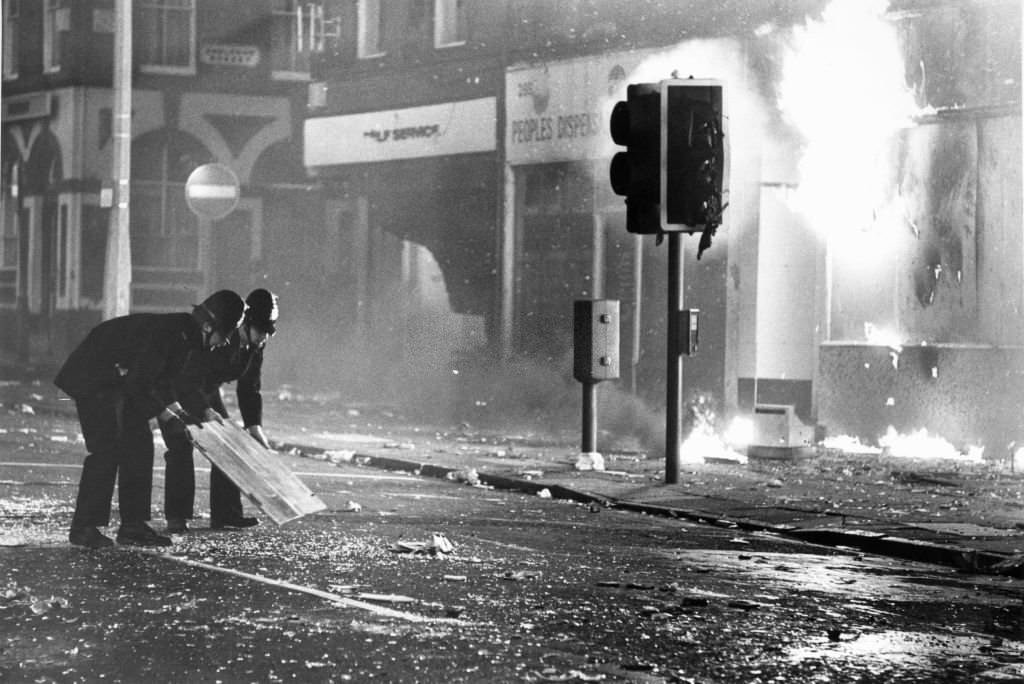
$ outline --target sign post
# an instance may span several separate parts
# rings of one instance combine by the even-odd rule
[[[224,218],[234,210],[238,203],[240,195],[240,184],[237,176],[233,170],[225,165],[217,163],[209,163],[196,168],[190,175],[185,185],[186,201],[191,211],[201,218],[216,220]]]

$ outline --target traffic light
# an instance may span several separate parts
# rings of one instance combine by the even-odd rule
[[[628,233],[656,234],[661,232],[659,201],[661,158],[661,90],[659,84],[652,83],[628,84],[627,101],[618,101],[611,112],[610,129],[612,141],[627,148],[615,154],[610,165],[610,179],[612,190],[617,194],[624,196],[627,209],[626,226]]]
[[[660,221],[665,231],[702,232],[697,257],[709,246],[727,205],[728,191],[728,143],[725,130],[727,125],[723,84],[715,79],[668,79],[661,82],[661,137],[662,141],[661,206]]]

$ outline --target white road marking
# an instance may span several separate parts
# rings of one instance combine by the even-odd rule
[[[418,623],[443,623],[461,625],[469,625],[468,621],[444,617],[430,617],[386,607],[350,598],[337,594],[285,581],[193,560],[150,549],[134,547],[116,547],[123,550],[139,552],[190,566],[239,577],[253,581],[318,597],[353,608],[363,609],[381,616],[395,618]]]
[[[404,481],[408,482],[418,480],[414,476],[406,475],[373,474],[353,473],[310,472],[306,471],[293,471],[295,475],[300,476],[351,479],[383,480]],[[81,469],[82,464],[43,463],[39,462],[14,462],[0,461],[0,467],[8,466],[13,467],[63,468],[68,469]],[[196,467],[196,472],[209,473],[209,468]],[[154,469],[159,471],[165,468],[160,465],[155,465]]]
[[[381,492],[380,496],[420,499],[433,499],[456,500],[461,500],[462,497],[451,496],[447,495],[435,495],[423,494],[412,492]]]

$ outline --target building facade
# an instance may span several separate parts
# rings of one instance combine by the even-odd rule
[[[299,44],[297,3],[274,0],[247,3],[149,0],[133,4],[131,215],[131,311],[184,311],[214,289],[229,287],[244,292],[256,284],[279,283],[294,264],[285,264],[275,246],[290,243],[312,191],[297,151],[308,82],[309,45]],[[110,1],[18,0],[4,3],[3,104],[3,194],[0,271],[0,342],[7,353],[24,361],[48,363],[59,359],[100,319],[111,208],[113,43],[119,20]],[[183,184],[195,168],[210,161],[228,165],[241,181],[241,199],[235,211],[219,222],[202,219],[187,208]]]
[[[685,237],[684,306],[701,310],[698,355],[683,361],[685,398],[727,415],[749,413],[756,404],[789,404],[801,419],[829,434],[855,434],[873,442],[891,423],[901,432],[926,427],[957,443],[1005,444],[1018,440],[1024,292],[1021,124],[1021,7],[1014,0],[896,0],[855,28],[870,3],[835,0],[713,3],[513,0],[325,0],[313,4],[280,0],[150,0],[135,3],[132,223],[132,310],[178,310],[218,287],[268,286],[281,293],[284,315],[276,366],[282,380],[318,383],[352,396],[467,408],[535,405],[540,415],[571,402],[572,302],[583,297],[620,299],[623,377],[615,388],[658,407],[664,399],[666,256],[654,239],[626,234],[622,199],[609,191],[608,162],[615,151],[607,127],[610,110],[629,84],[675,77],[721,78],[727,83],[731,201],[712,248],[696,259],[696,237]],[[21,355],[56,355],[100,316],[109,209],[103,200],[111,162],[110,77],[114,18],[112,1],[21,0],[4,3],[3,204],[0,249],[0,345]],[[850,35],[862,68],[826,73],[811,91],[817,122],[802,121],[789,74],[800,45],[832,24],[846,29],[819,42],[837,50]],[[211,160],[229,165],[242,181],[240,207],[220,222],[201,220],[188,211],[181,186],[192,168]],[[910,104],[901,123],[886,131],[867,171],[853,167],[881,104],[875,85],[890,78]],[[889,46],[893,62],[867,65],[863,45]],[[882,190],[872,201],[853,205],[865,184]],[[817,147],[819,131],[847,147]],[[832,166],[813,170],[815,151]],[[844,166],[860,175],[834,176]]]

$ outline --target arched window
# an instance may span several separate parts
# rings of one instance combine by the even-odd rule
[[[131,199],[131,243],[133,268],[199,270],[198,219],[188,208],[185,198],[185,183],[189,174],[199,165],[213,161],[212,155],[197,141],[189,136],[171,131],[161,131],[144,136],[132,144],[133,177]]]

